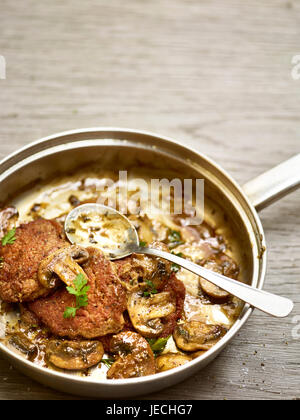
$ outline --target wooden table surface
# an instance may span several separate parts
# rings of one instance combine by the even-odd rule
[[[84,0],[27,0],[19,1],[1,0],[0,25],[0,55],[5,57],[7,65],[6,80],[0,80],[0,158],[35,139],[64,130],[95,126],[119,126],[150,130],[179,139],[183,143],[194,147],[216,160],[235,177],[238,182],[243,183],[300,151],[300,81],[291,78],[292,57],[300,53],[300,0],[201,0]],[[269,256],[266,290],[285,295],[295,300],[295,310],[288,319],[276,320],[256,311],[239,335],[213,363],[193,377],[178,385],[145,398],[164,399],[289,399],[300,398],[300,348],[299,329],[295,323],[300,324],[300,192],[296,192],[261,214],[268,242]],[[73,397],[48,389],[17,372],[0,355],[0,399],[64,399]]]

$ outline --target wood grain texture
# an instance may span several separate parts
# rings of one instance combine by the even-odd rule
[[[39,137],[69,129],[96,126],[119,126],[144,129],[171,136],[205,153],[220,163],[242,184],[248,180],[300,151],[300,82],[291,78],[291,60],[293,55],[300,54],[300,0],[290,0],[150,0],[109,0],[64,0],[26,0],[16,2],[0,0],[0,54],[7,59],[7,80],[0,80],[0,158]],[[269,259],[266,289],[295,299],[294,314],[285,320],[276,320],[256,312],[230,346],[208,367],[183,383],[146,398],[167,399],[288,399],[300,397],[300,340],[292,339],[293,318],[300,313],[300,193],[296,192],[261,214],[269,246]],[[47,389],[14,370],[0,357],[0,399],[64,399],[72,397]]]

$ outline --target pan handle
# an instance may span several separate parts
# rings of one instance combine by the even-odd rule
[[[250,181],[243,186],[244,191],[258,211],[262,210],[291,192],[294,191],[300,187],[300,153],[294,157],[254,179]]]

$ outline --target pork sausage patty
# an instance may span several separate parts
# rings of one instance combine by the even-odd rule
[[[29,309],[34,312],[43,323],[50,329],[53,334],[63,337],[67,337],[72,339],[77,337],[92,338],[103,336],[121,331],[124,325],[123,313],[126,308],[126,294],[116,274],[111,262],[105,258],[99,250],[92,248],[88,248],[90,259],[83,267],[88,279],[88,284],[91,288],[88,292],[88,306],[78,309],[75,317],[65,319],[63,316],[66,307],[76,307],[75,297],[67,292],[66,287],[63,287],[50,296],[45,298],[41,298],[29,304]]]
[[[63,234],[61,226],[57,222],[50,220],[38,219],[34,221],[16,228],[15,242],[4,246],[0,245],[0,255],[2,263],[2,267],[0,270],[0,296],[4,301],[13,302],[18,302],[31,301],[37,298],[48,294],[49,290],[45,288],[39,283],[37,273],[40,262],[51,253],[68,244],[63,238]]]

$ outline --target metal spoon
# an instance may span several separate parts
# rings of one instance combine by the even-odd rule
[[[270,315],[281,318],[289,315],[292,310],[294,305],[292,301],[286,298],[263,291],[204,268],[190,261],[170,253],[153,248],[141,246],[136,229],[126,217],[114,209],[103,205],[91,203],[79,206],[70,212],[66,219],[65,226],[65,231],[67,236],[71,243],[75,243],[84,247],[91,246],[95,246],[101,249],[107,256],[111,260],[117,260],[128,256],[134,253],[147,255],[162,258],[178,265],[203,278],[254,307]]]

